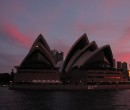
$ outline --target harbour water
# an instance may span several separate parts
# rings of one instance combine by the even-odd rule
[[[8,87],[0,87],[0,110],[130,110],[130,89],[128,90],[109,90],[103,91],[105,90],[95,91],[33,91],[15,90],[9,90]]]

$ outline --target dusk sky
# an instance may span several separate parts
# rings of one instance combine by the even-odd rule
[[[125,61],[130,65],[130,0],[0,0],[0,73],[5,72],[10,72],[14,67],[19,65],[23,59],[27,54],[32,44],[39,34],[42,34],[48,43],[51,49],[57,49],[64,52],[65,56],[70,48],[77,39],[82,35],[86,33],[90,42],[95,40],[99,47],[108,44],[110,45],[113,53],[114,58],[118,61]]]

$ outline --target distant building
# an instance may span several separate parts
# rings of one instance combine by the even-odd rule
[[[56,63],[60,61],[63,61],[63,56],[64,56],[63,52],[59,51],[55,49],[53,51],[52,49],[52,54],[55,59]]]
[[[126,62],[123,62],[122,65],[122,70],[126,77],[129,78],[129,74],[128,67]]]
[[[127,64],[128,63],[124,62],[122,64],[122,69],[124,70],[128,70]]]
[[[117,60],[113,59],[113,68],[116,68],[116,61]]]
[[[117,61],[117,69],[122,69],[122,62],[121,61]]]

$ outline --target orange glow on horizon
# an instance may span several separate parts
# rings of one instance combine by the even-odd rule
[[[130,69],[128,72],[129,78],[130,76]]]

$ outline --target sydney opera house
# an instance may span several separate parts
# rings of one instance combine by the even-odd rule
[[[59,76],[60,74],[58,70],[59,69],[55,67],[56,63],[54,57],[53,57],[50,49],[47,43],[43,37],[44,36],[40,35],[38,37],[33,44],[29,52],[20,65],[16,67],[17,71],[17,73],[16,73],[14,78],[14,82],[44,82],[49,83],[53,82],[53,83],[55,82],[56,83],[60,81],[60,76]]]
[[[86,34],[82,35],[73,45],[70,49],[64,61],[61,71],[59,71],[59,67],[56,67],[56,61],[48,44],[42,35],[40,34],[36,40],[34,42],[29,52],[22,62],[19,66],[16,66],[17,72],[15,75],[13,84],[14,82],[15,86],[17,84],[51,84],[55,85],[58,84],[63,86],[64,85],[83,85],[96,84],[94,85],[103,84],[115,84],[119,83],[128,82],[128,76],[121,71],[114,68],[113,56],[112,51],[109,45],[101,46],[103,47],[98,47],[95,41],[91,42],[90,43]]]

